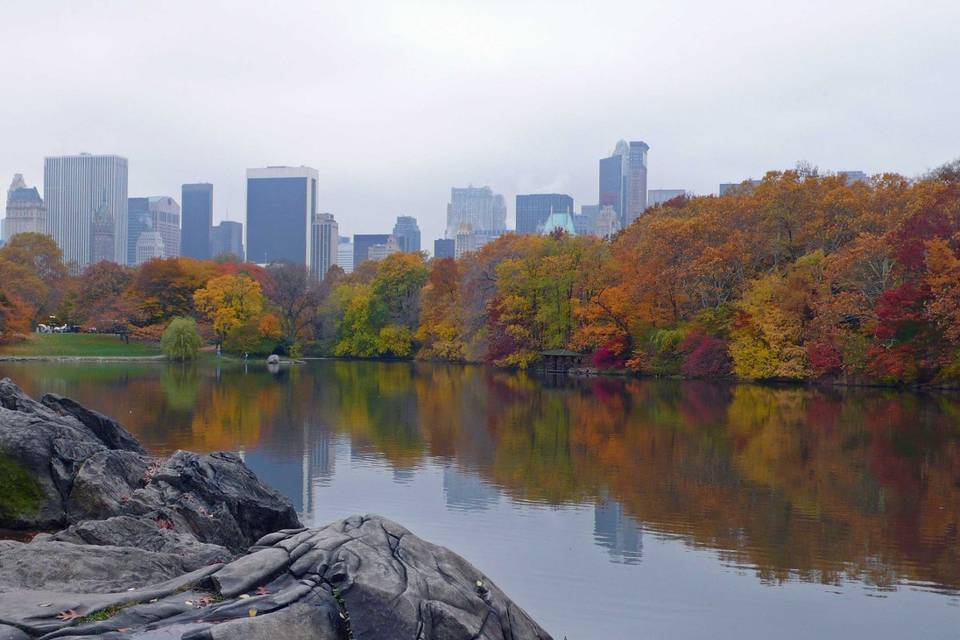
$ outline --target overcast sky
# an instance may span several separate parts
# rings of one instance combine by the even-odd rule
[[[182,181],[214,182],[215,219],[244,220],[244,169],[269,164],[310,165],[320,170],[320,209],[334,213],[344,233],[389,231],[397,214],[417,216],[426,249],[442,232],[450,186],[487,185],[506,196],[512,221],[515,193],[554,191],[571,193],[577,206],[597,201],[597,160],[609,154],[618,138],[641,139],[649,143],[649,187],[715,192],[719,182],[737,181],[804,160],[827,170],[897,171],[912,176],[960,156],[960,4],[957,0],[753,2],[687,0],[415,2],[38,2],[5,2],[0,13],[0,56],[4,59],[0,127],[0,174],[5,188],[16,171],[42,190],[43,156],[82,152],[121,154],[129,159],[130,196],[178,195]]]

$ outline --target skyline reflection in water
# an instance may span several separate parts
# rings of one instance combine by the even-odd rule
[[[724,637],[808,637],[813,630],[827,637],[956,637],[960,619],[960,397],[877,390],[788,388],[694,382],[598,379],[552,382],[486,368],[410,363],[320,361],[270,374],[263,368],[128,364],[1,363],[0,370],[35,396],[49,391],[68,395],[125,423],[152,452],[233,450],[239,452],[262,479],[290,498],[306,523],[319,525],[356,512],[377,512],[396,519],[417,534],[450,547],[471,560],[558,637]]]

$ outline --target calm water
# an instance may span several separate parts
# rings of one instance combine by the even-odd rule
[[[477,367],[323,361],[273,374],[261,368],[187,368],[163,365],[68,365],[49,363],[0,363],[0,370],[34,394],[53,390],[121,419],[153,452],[234,450],[263,478],[291,499],[306,522],[320,524],[354,513],[376,512],[396,519],[419,535],[453,548],[481,568],[559,639],[630,638],[960,638],[960,395],[919,395],[870,390],[828,391],[684,382],[596,380],[557,384]]]

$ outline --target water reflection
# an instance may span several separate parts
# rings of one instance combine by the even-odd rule
[[[391,482],[414,498],[403,508],[416,512],[420,482],[435,482],[447,512],[500,517],[505,504],[544,507],[573,523],[586,508],[592,512],[592,542],[615,564],[645,566],[644,542],[669,540],[714,553],[726,567],[769,586],[797,582],[837,586],[856,580],[879,594],[910,584],[954,595],[960,584],[960,405],[956,395],[922,395],[874,390],[837,390],[608,379],[544,381],[478,367],[327,361],[270,373],[261,367],[212,369],[191,367],[4,363],[0,370],[34,393],[61,392],[124,420],[153,451],[230,449],[240,451],[261,476],[289,497],[310,522],[331,498],[336,478],[350,476],[353,488],[366,485],[361,469],[388,468]],[[368,504],[389,491],[373,484],[358,499]]]

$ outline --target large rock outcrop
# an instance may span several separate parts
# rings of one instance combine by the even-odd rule
[[[53,539],[96,544],[111,544],[167,552],[181,552],[193,557],[194,562],[206,563],[213,557],[224,559],[241,551],[268,532],[301,526],[290,502],[258,480],[237,456],[229,453],[197,454],[180,450],[165,460],[151,457],[122,425],[69,399],[48,394],[37,403],[8,379],[0,380],[0,475],[4,480],[4,497],[0,497],[0,528],[46,530],[71,525]],[[209,545],[221,547],[221,553],[215,555]],[[108,525],[103,522],[110,518],[118,518]]]
[[[180,451],[166,459],[152,459],[120,424],[64,398],[46,395],[41,402],[33,401],[8,380],[0,381],[0,479],[8,496],[0,504],[0,528],[70,525],[55,533],[40,533],[30,543],[0,539],[0,640],[44,638],[119,640],[177,638],[184,640],[254,640],[272,638],[316,640],[532,640],[550,637],[476,568],[451,551],[421,540],[398,524],[377,516],[354,516],[317,529],[303,529],[288,501],[260,483],[237,457],[226,453],[201,455]]]

